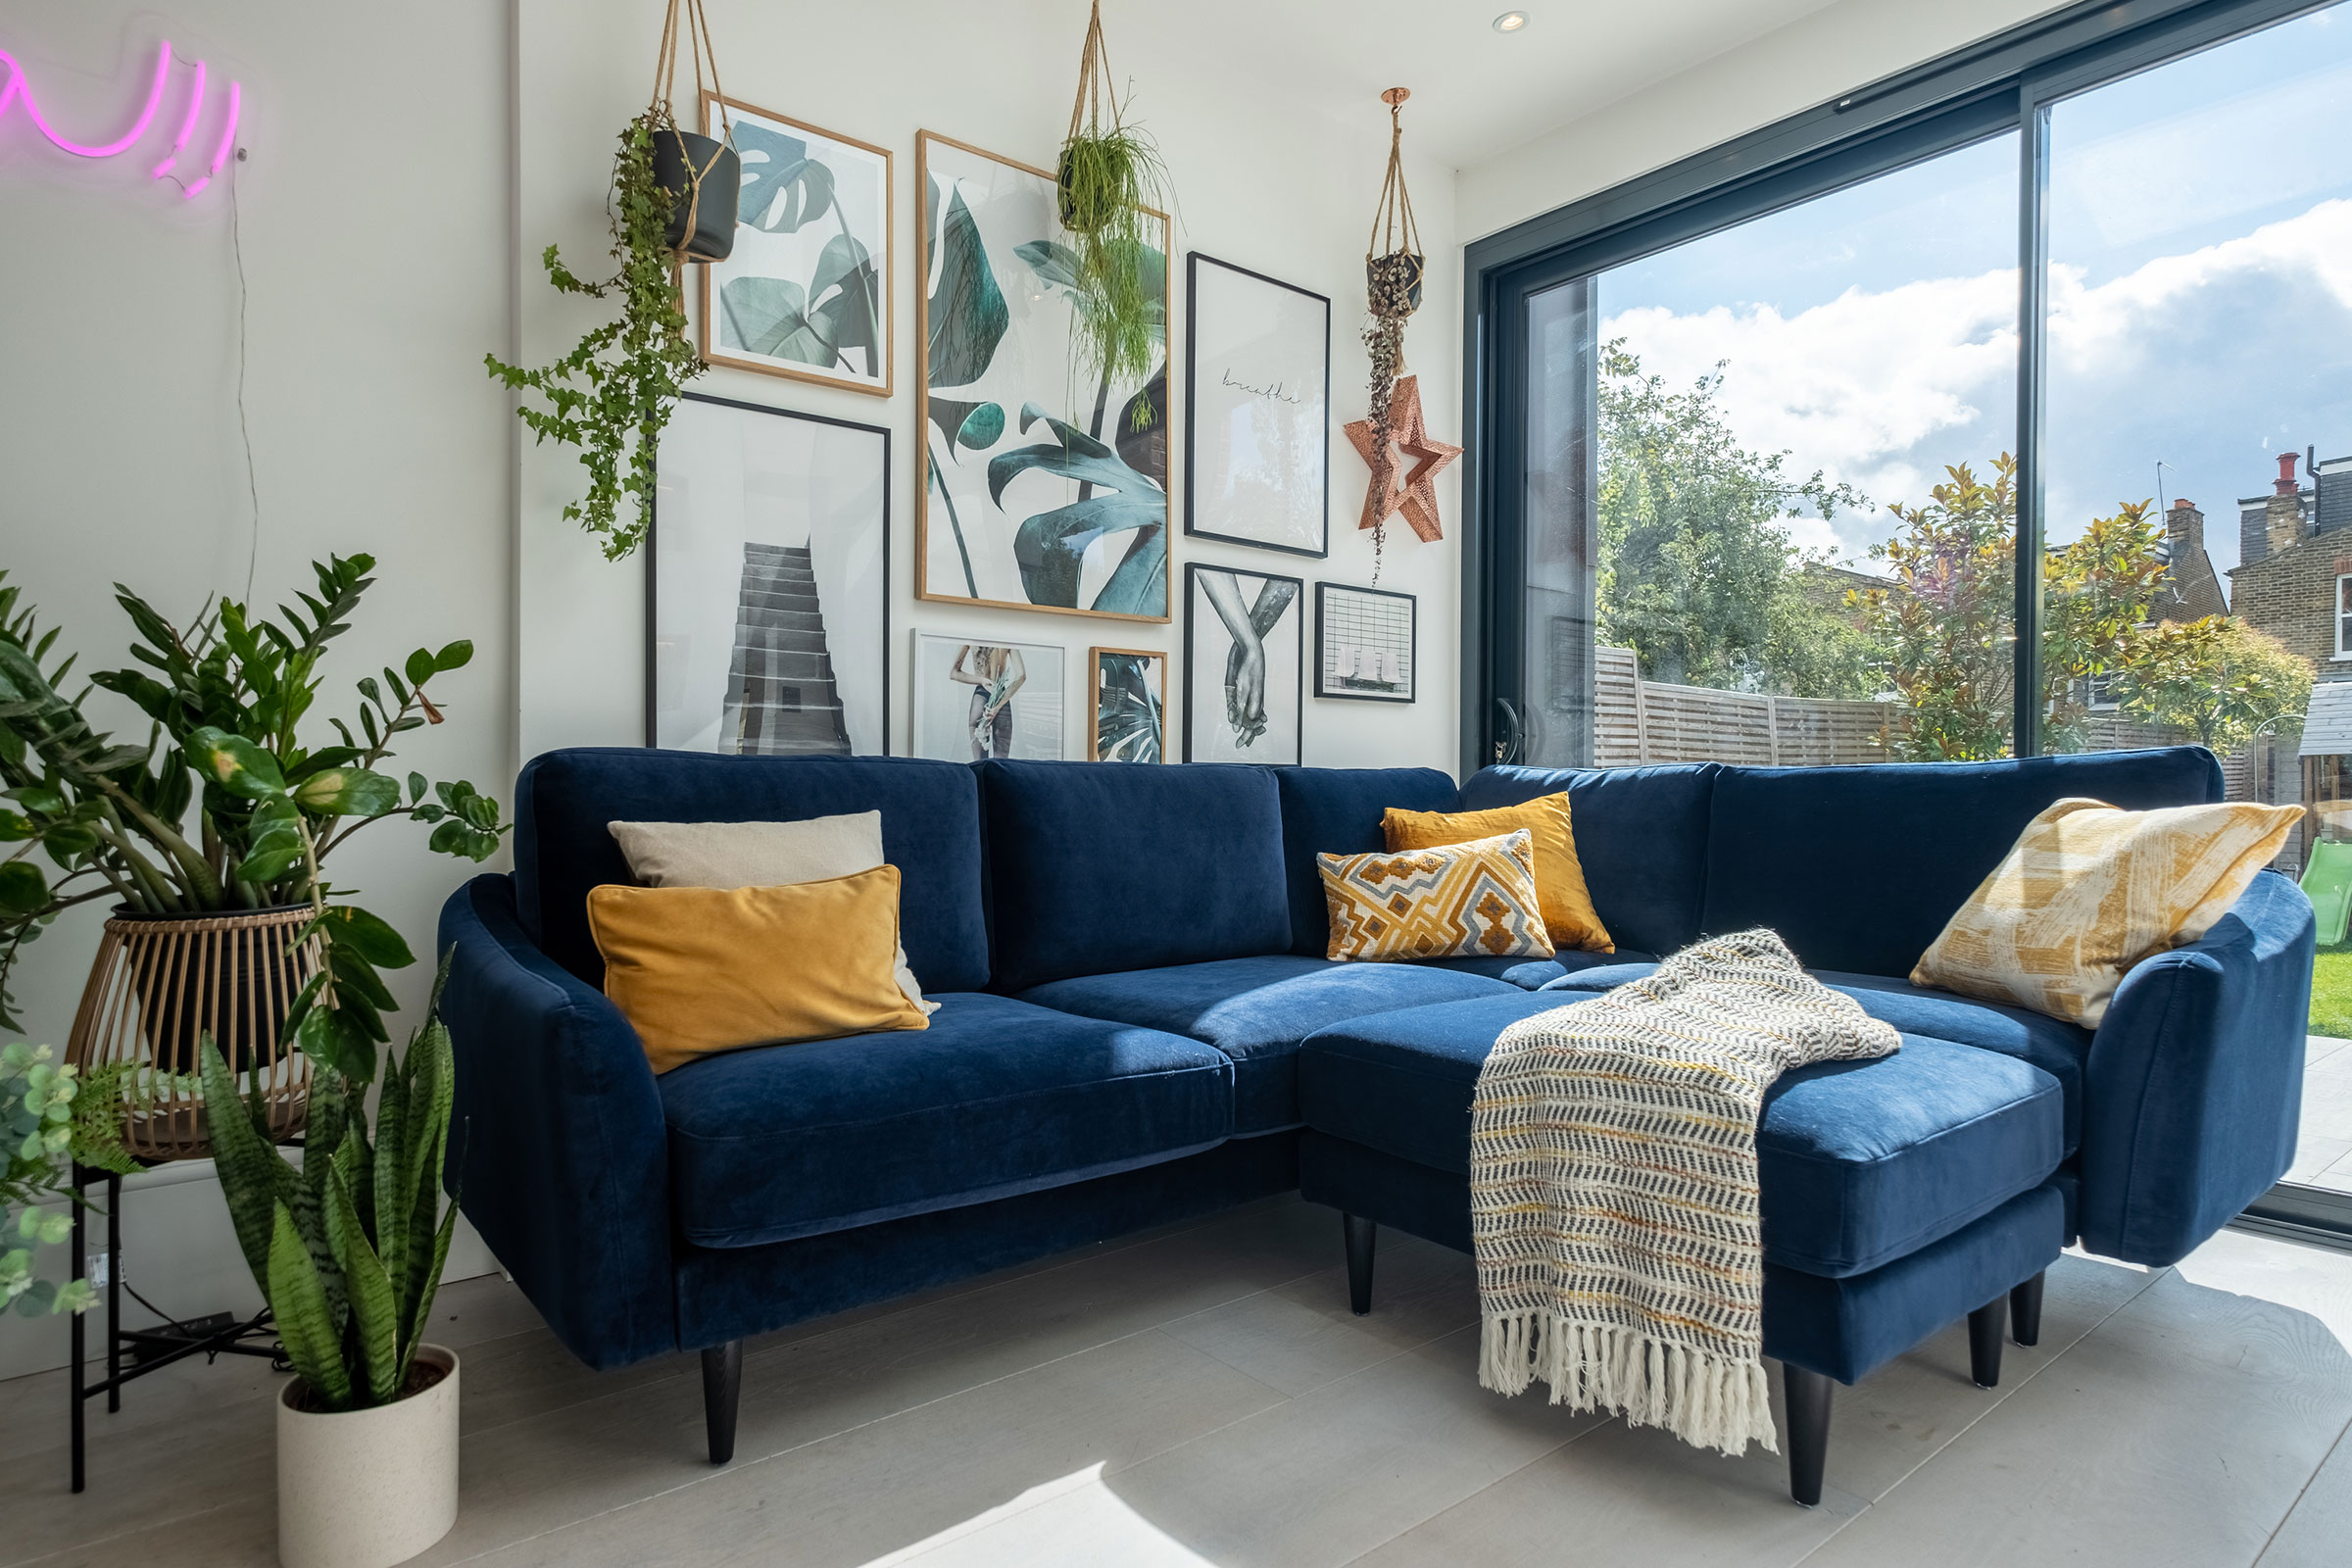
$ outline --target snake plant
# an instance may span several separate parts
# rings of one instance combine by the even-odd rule
[[[241,1113],[236,1080],[209,1035],[200,1049],[208,1118],[220,1179],[240,1246],[271,1310],[280,1341],[318,1408],[340,1412],[391,1403],[409,1394],[412,1364],[427,1326],[455,1225],[457,1207],[442,1205],[442,1181],[453,1102],[454,1061],[449,1035],[437,1016],[440,987],[448,972],[446,959],[425,1020],[398,1060],[385,1064],[371,1142],[363,1089],[326,1069],[313,1086],[304,1162],[297,1168],[273,1147],[258,1102]]]

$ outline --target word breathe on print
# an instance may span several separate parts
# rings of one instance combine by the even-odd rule
[[[0,122],[4,122],[13,107],[21,103],[25,115],[52,145],[69,154],[94,160],[113,158],[130,150],[149,132],[168,96],[174,58],[171,42],[164,40],[145,104],[126,133],[104,144],[81,144],[59,133],[39,108],[22,65],[4,49],[0,49]],[[233,79],[228,82],[221,126],[209,163],[192,180],[179,177],[178,164],[205,110],[208,76],[206,62],[193,61],[192,79],[171,150],[151,170],[150,178],[171,179],[180,185],[183,199],[192,199],[206,189],[222,169],[233,150],[242,105],[241,84]]]
[[[1278,381],[1263,386],[1237,379],[1229,368],[1220,373],[1222,384],[1226,387],[1265,399],[1300,406],[1305,400],[1286,390],[1286,383]]]

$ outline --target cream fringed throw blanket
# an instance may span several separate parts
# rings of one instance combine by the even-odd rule
[[[1739,1455],[1752,1440],[1778,1451],[1761,1356],[1762,1259],[1755,1134],[1764,1092],[1785,1070],[1814,1061],[1881,1056],[1898,1049],[1897,1032],[1809,977],[1775,933],[1758,929],[1704,942],[1667,959],[1651,977],[1520,1022],[1503,1032],[1478,1077],[1473,1106],[1471,1164],[1472,1219],[1483,1321],[1480,1378],[1486,1388],[1516,1395],[1539,1376],[1550,1384],[1552,1402],[1618,1412],[1632,1425],[1659,1425],[1690,1444]]]

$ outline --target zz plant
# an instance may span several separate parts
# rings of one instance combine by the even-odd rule
[[[448,1032],[436,1016],[445,960],[424,1021],[399,1058],[385,1061],[372,1140],[366,1110],[367,1075],[326,1073],[313,1090],[304,1162],[298,1168],[273,1147],[263,1107],[240,1099],[235,1076],[208,1035],[200,1052],[209,1128],[232,1223],[289,1358],[317,1404],[329,1412],[391,1404],[407,1394],[416,1352],[426,1329],[459,1211],[441,1197],[454,1090],[454,1060]]]
[[[382,769],[400,735],[444,719],[427,684],[470,662],[470,642],[412,651],[401,667],[358,680],[355,720],[329,719],[337,743],[311,747],[302,731],[321,689],[320,661],[371,586],[372,558],[360,554],[313,564],[316,590],[269,618],[225,599],[183,630],[121,584],[116,595],[137,632],[131,667],[96,674],[91,683],[129,700],[152,720],[144,745],[120,745],[92,727],[81,708],[88,691],[64,694],[73,659],[51,660],[58,629],[43,631],[13,586],[0,585],[0,1027],[16,1026],[5,984],[16,957],[65,908],[106,898],[134,912],[189,916],[308,903],[315,916],[298,939],[322,938],[328,961],[291,1004],[284,1036],[315,1061],[363,1084],[372,1078],[375,1049],[389,1038],[381,1016],[397,1005],[377,971],[412,964],[415,956],[391,924],[351,904],[322,868],[328,856],[369,823],[402,816],[432,826],[428,849],[477,862],[494,854],[506,829],[497,804],[464,780],[434,784],[413,771],[403,783]]]

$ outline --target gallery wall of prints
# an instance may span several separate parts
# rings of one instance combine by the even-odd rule
[[[887,664],[888,750],[909,754],[923,712],[934,752],[964,757],[1004,733],[1014,756],[1044,752],[1051,706],[1063,759],[1087,757],[1102,723],[1133,755],[1156,702],[1167,760],[1184,759],[1191,698],[1248,760],[1348,765],[1427,764],[1457,771],[1458,538],[1429,546],[1394,525],[1376,585],[1370,537],[1354,527],[1366,473],[1339,427],[1364,414],[1362,252],[1387,147],[1387,111],[1349,83],[1302,83],[1252,64],[1168,7],[1106,3],[1103,22],[1174,183],[1162,377],[1157,387],[1084,385],[1067,361],[1066,293],[1054,273],[1047,182],[1018,170],[1050,168],[1063,132],[1086,8],[1080,0],[984,7],[713,7],[712,20],[747,174],[814,153],[829,162],[834,203],[806,221],[807,197],[767,181],[731,261],[689,288],[691,329],[714,359],[695,393],[888,432],[887,574],[882,593],[824,608],[825,640],[842,687],[852,635]],[[550,240],[583,260],[603,253],[603,184],[611,137],[641,102],[659,0],[517,0],[517,347],[526,358],[560,354],[590,318],[544,287],[535,257]],[[645,745],[661,680],[650,658],[647,572],[607,564],[559,512],[578,486],[569,456],[517,443],[520,547],[516,577],[520,755],[570,744]],[[1189,260],[1197,253],[1300,291],[1273,309],[1292,318],[1305,295],[1328,299],[1327,556],[1261,548],[1251,535],[1305,540],[1315,511],[1251,459],[1250,402],[1289,410],[1301,389],[1250,353],[1248,320],[1201,349],[1200,389],[1188,385]],[[1315,584],[1326,582],[1414,595],[1413,702],[1318,699]],[[924,237],[957,199],[987,254],[1007,323],[989,365],[924,403],[932,344],[922,327],[947,260]],[[1431,164],[1411,176],[1430,262],[1428,300],[1405,338],[1435,433],[1459,439],[1459,270],[1449,171]],[[1230,660],[1242,700],[1230,703],[1225,662],[1186,659],[1188,566],[1227,571],[1255,598],[1260,578],[1299,581],[1275,646],[1254,651],[1285,669],[1290,705],[1252,706],[1251,649]],[[1117,515],[1059,532],[1062,557],[1023,568],[1019,532],[1030,519],[1108,497]],[[1105,449],[1090,478],[1019,453],[1066,443],[1054,420]],[[1234,481],[1188,499],[1187,431]],[[767,504],[815,500],[842,477],[809,473]],[[808,561],[754,567],[816,579],[823,527]],[[742,703],[694,717],[693,730],[743,722]],[[1458,469],[1440,480],[1449,531],[1459,520]],[[1149,433],[1122,417],[1141,393],[1159,411]],[[928,690],[917,638],[936,638],[938,684]],[[850,297],[871,276],[871,307],[811,308]],[[987,706],[1013,681],[1009,731]],[[1213,385],[1206,416],[1188,415],[1187,398]],[[991,494],[991,465],[1016,464]]]

